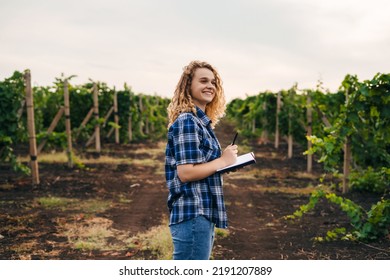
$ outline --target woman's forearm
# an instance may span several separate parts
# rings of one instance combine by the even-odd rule
[[[213,174],[219,169],[223,168],[229,165],[234,163],[237,157],[237,145],[229,145],[223,152],[221,157],[218,158],[209,162],[197,164],[188,164],[178,165],[177,168],[178,175],[181,182],[185,183],[193,181],[196,181],[204,179]]]
[[[188,182],[201,180],[206,178],[213,174],[219,169],[225,167],[226,165],[222,158],[218,158],[214,160],[209,162],[198,164],[186,164],[177,166],[178,175],[181,182],[186,183]]]

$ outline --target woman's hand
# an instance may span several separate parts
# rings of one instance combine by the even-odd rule
[[[233,164],[236,162],[238,150],[238,146],[236,145],[230,145],[226,147],[222,154],[221,159],[225,162],[226,166]]]

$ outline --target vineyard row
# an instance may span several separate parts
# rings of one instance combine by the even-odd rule
[[[308,164],[307,171],[311,171],[311,153],[317,153],[328,171],[335,172],[342,170],[344,182],[344,192],[348,190],[349,179],[355,175],[356,171],[369,170],[385,178],[389,177],[390,155],[390,109],[390,74],[378,74],[371,80],[360,82],[356,76],[347,75],[336,93],[326,92],[319,84],[316,89],[299,90],[295,84],[290,90],[283,90],[277,93],[265,92],[242,99],[234,99],[227,105],[227,117],[236,124],[237,129],[248,138],[257,138],[260,143],[268,143],[272,137],[275,147],[279,146],[280,137],[286,137],[288,144],[288,158],[293,156],[293,140],[302,145],[307,145]],[[0,82],[0,161],[10,163],[16,169],[26,170],[26,167],[18,163],[12,149],[17,144],[30,142],[30,155],[32,162],[36,160],[42,148],[60,147],[67,150],[69,158],[69,166],[72,166],[72,143],[88,146],[95,142],[95,151],[100,152],[101,146],[100,139],[114,139],[115,143],[138,141],[146,139],[160,139],[166,136],[168,99],[150,95],[136,94],[125,84],[123,91],[110,88],[104,83],[93,82],[78,86],[70,84],[71,78],[57,78],[53,87],[32,87],[28,70],[24,74],[16,71],[12,77]]]

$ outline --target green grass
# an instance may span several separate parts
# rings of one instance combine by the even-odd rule
[[[36,200],[42,207],[47,208],[65,208],[70,205],[74,203],[74,200],[68,198],[58,197],[40,197],[42,198],[37,198]]]
[[[155,254],[157,259],[162,260],[167,260],[172,259],[173,246],[170,231],[168,225],[165,223],[159,226],[153,227],[148,231],[144,233],[141,233],[133,237],[128,240],[128,247],[131,248],[135,246],[135,244],[142,244],[141,250],[150,250],[154,254]]]
[[[102,200],[94,199],[89,199],[85,200],[81,199],[58,197],[53,197],[44,197],[36,198],[35,201],[42,207],[50,209],[59,209],[63,211],[68,210],[78,210],[84,213],[98,213],[106,211],[111,206],[111,202]]]
[[[104,218],[94,217],[80,222],[68,223],[64,225],[64,233],[68,240],[72,245],[75,249],[88,251],[93,250],[108,250],[119,249],[115,246],[111,245],[107,243],[107,238],[115,235],[117,233],[112,229],[110,229],[112,225],[112,221]]]

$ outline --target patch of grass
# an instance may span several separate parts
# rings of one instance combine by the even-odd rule
[[[84,250],[105,250],[118,249],[107,244],[107,238],[112,236],[116,233],[111,229],[112,221],[104,218],[95,217],[85,221],[81,223],[80,222],[68,224],[64,224],[65,231],[65,235],[68,239],[75,249]]]
[[[97,213],[106,211],[111,206],[111,202],[102,200],[94,199],[89,199],[85,200],[79,199],[73,199],[61,197],[42,197],[34,199],[43,207],[46,208],[54,208],[64,210],[62,211],[69,210],[78,210],[84,213]]]
[[[319,176],[315,174],[306,172],[296,172],[292,175],[296,178],[299,179],[311,179],[315,180],[319,178]]]
[[[80,205],[79,203],[80,210],[87,213],[97,213],[106,211],[109,207],[110,209],[111,202],[102,200],[90,199],[89,200],[81,201]]]
[[[74,200],[68,198],[58,197],[40,197],[42,198],[37,198],[36,200],[42,207],[47,208],[64,208],[69,205],[75,202],[74,201]]]
[[[129,158],[118,158],[105,155],[101,155],[100,157],[96,158],[83,158],[82,161],[85,164],[109,164],[113,165],[124,164],[130,164],[132,160]]]
[[[134,247],[134,243],[142,244],[141,250],[149,250],[154,253],[159,260],[167,260],[172,259],[173,246],[170,232],[169,227],[166,222],[159,226],[153,227],[148,231],[144,233],[141,233],[135,236],[128,240],[129,247]]]
[[[102,250],[108,247],[106,245],[106,238],[112,235],[112,232],[105,227],[100,225],[90,225],[92,226],[85,227],[80,231],[82,235],[79,235],[78,239],[74,242],[74,247],[75,249],[86,250]]]
[[[298,195],[308,195],[312,193],[313,191],[317,189],[317,188],[310,185],[305,188],[300,188],[285,186],[275,186],[267,187],[256,185],[248,188],[252,191],[268,192],[273,193],[282,193]]]
[[[158,165],[159,163],[159,161],[153,158],[146,158],[144,159],[133,159],[131,160],[131,164],[143,166],[149,166],[154,167]]]
[[[215,235],[216,239],[222,238],[226,238],[230,234],[229,230],[225,229],[217,228],[215,228]]]
[[[68,158],[67,157],[66,152],[58,152],[54,153],[43,153],[39,154],[38,161],[44,163],[66,163],[68,162]],[[27,162],[30,160],[29,156],[18,156],[18,160],[21,162]]]
[[[120,194],[118,195],[119,201],[119,203],[126,204],[128,204],[132,202],[132,200],[127,198],[126,197],[124,194]]]

